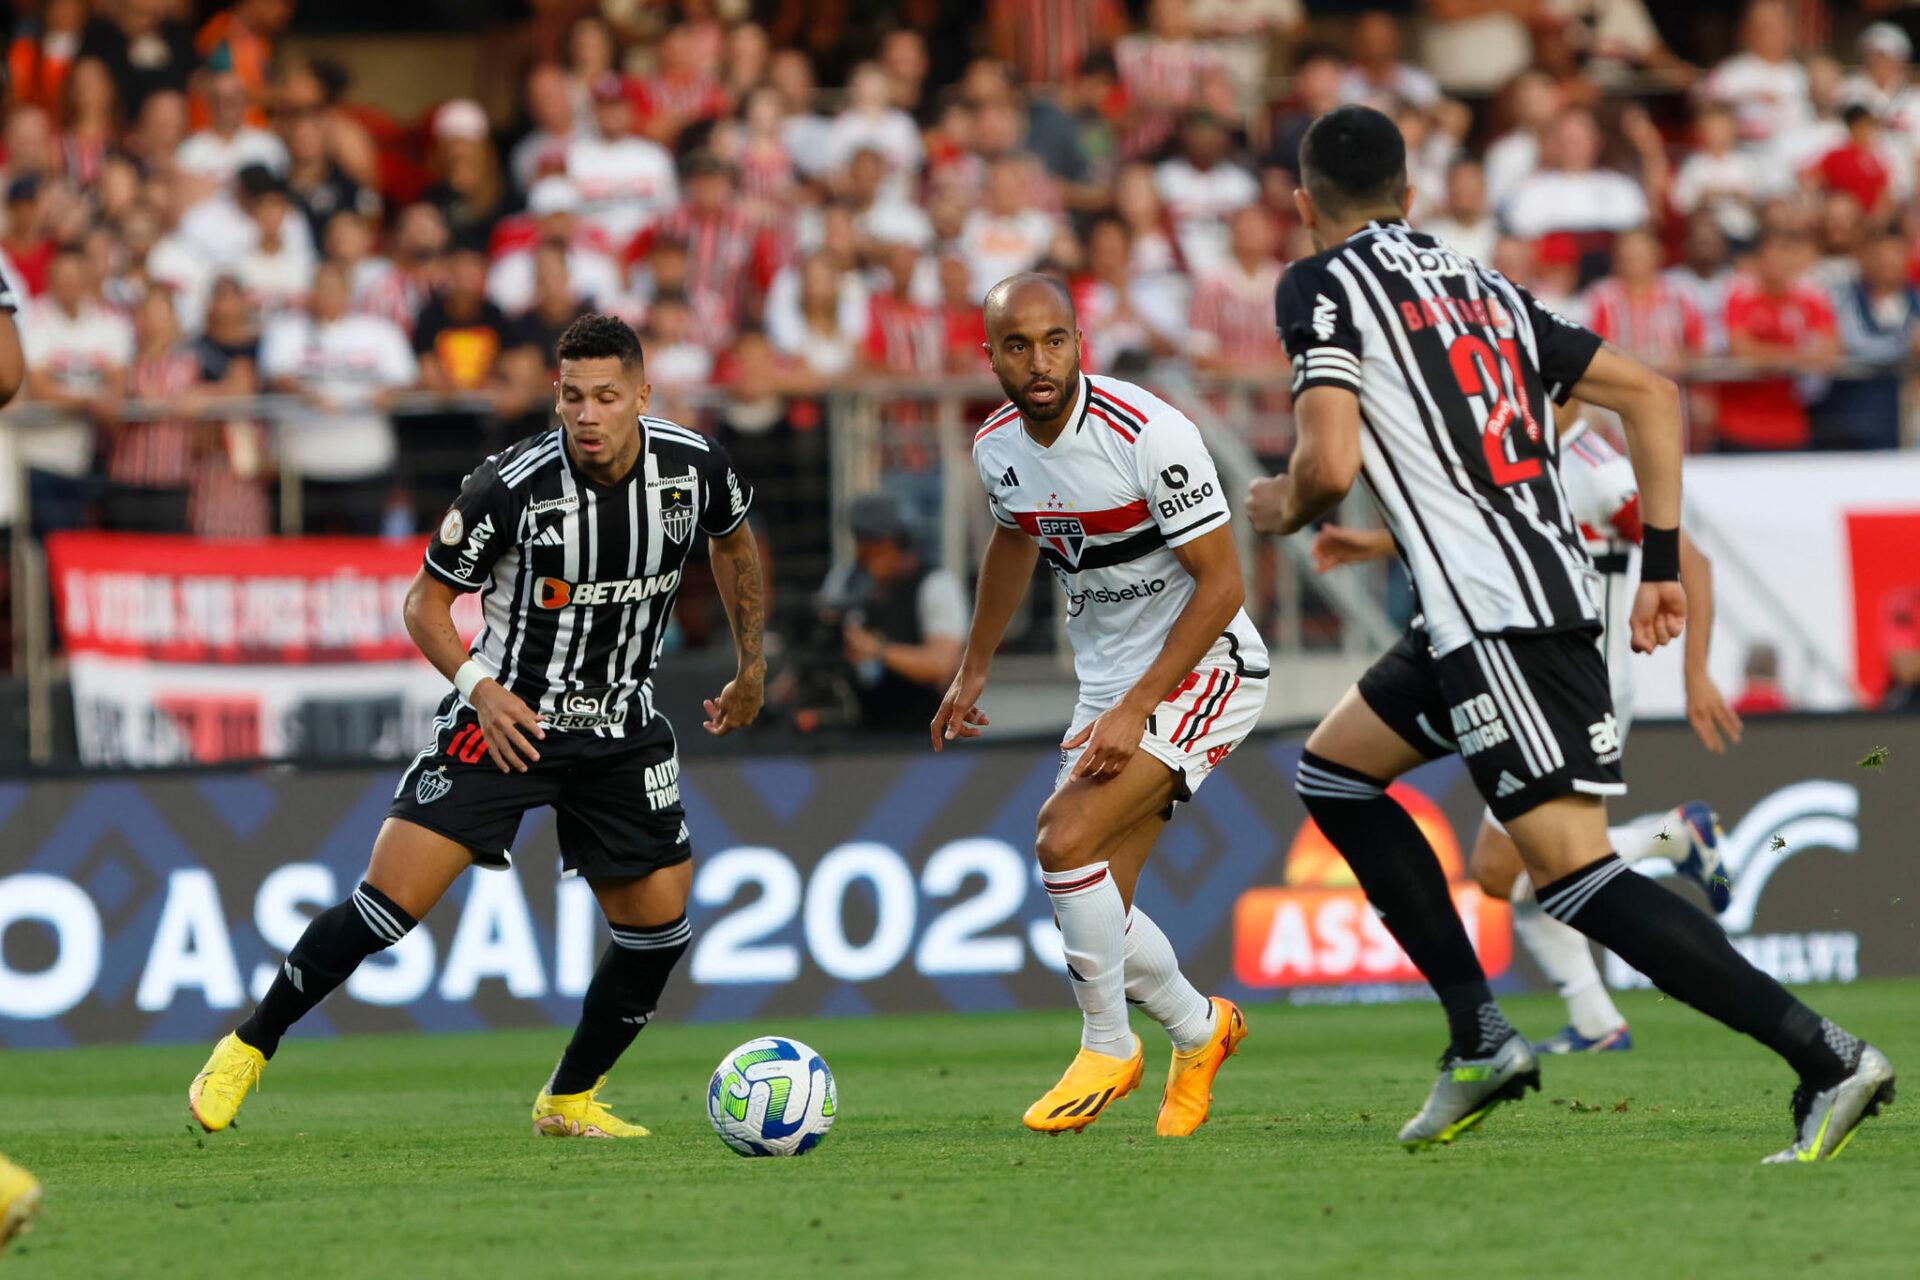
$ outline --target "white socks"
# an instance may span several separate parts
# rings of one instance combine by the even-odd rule
[[[1514,928],[1527,950],[1567,1004],[1570,1024],[1584,1037],[1598,1039],[1625,1024],[1625,1020],[1611,1000],[1585,935],[1547,914],[1537,902],[1529,875],[1523,870],[1516,879],[1510,895]]]
[[[1137,905],[1128,917],[1125,951],[1125,996],[1165,1028],[1177,1052],[1190,1052],[1207,1043],[1214,1030],[1214,1005],[1182,974],[1171,944],[1160,929]]]
[[[1083,1048],[1124,1060],[1133,1056],[1134,1038],[1129,1028],[1125,986],[1126,910],[1104,860],[1061,872],[1041,872],[1062,938],[1070,982],[1083,1014]]]

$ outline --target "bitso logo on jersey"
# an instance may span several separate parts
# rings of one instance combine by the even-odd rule
[[[662,526],[668,539],[677,542],[684,542],[690,537],[695,519],[691,489],[676,487],[662,491],[659,498]]]

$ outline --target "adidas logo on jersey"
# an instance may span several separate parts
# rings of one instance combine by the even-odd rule
[[[1497,798],[1503,798],[1513,794],[1523,789],[1524,784],[1508,771],[1502,770],[1497,783],[1495,794]]]
[[[548,526],[540,530],[533,540],[533,546],[563,546],[565,541],[560,525],[556,523]]]
[[[1011,487],[1019,485],[1014,467],[1010,466],[1001,477],[1001,483]]]

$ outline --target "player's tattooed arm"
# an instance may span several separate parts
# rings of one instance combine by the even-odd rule
[[[749,725],[757,716],[763,702],[766,665],[764,654],[765,592],[759,548],[748,521],[743,520],[730,533],[710,539],[710,556],[716,584],[734,633],[737,655],[737,673],[716,698],[703,701],[708,718],[703,727],[718,737]]]

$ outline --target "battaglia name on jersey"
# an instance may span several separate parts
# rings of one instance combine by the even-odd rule
[[[571,606],[587,606],[631,603],[672,591],[679,583],[681,571],[674,571],[637,578],[599,581],[571,582],[551,577],[539,578],[537,604],[542,609],[555,610]]]
[[[1450,708],[1450,721],[1460,756],[1465,757],[1508,741],[1511,735],[1492,698],[1486,694],[1480,694]]]

